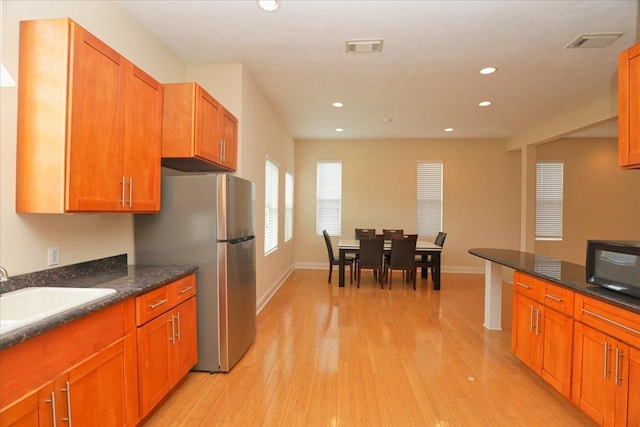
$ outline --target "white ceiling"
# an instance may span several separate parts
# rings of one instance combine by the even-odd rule
[[[617,89],[617,53],[636,43],[638,16],[638,0],[572,0],[373,1],[281,0],[278,12],[261,11],[254,0],[191,0],[169,1],[119,0],[126,10],[187,64],[242,63],[265,93],[295,138],[509,138],[581,106],[607,97]],[[565,49],[581,33],[621,32],[625,34],[607,48]],[[345,54],[345,40],[384,38],[383,52],[376,54]],[[488,76],[479,75],[479,70],[486,66],[498,67],[498,72]],[[340,109],[332,108],[331,103],[340,100],[346,105]],[[478,102],[492,100],[493,106],[480,108]],[[607,133],[615,132],[616,127],[609,124]],[[454,127],[454,132],[444,133],[445,127]],[[336,133],[336,127],[344,128],[344,132]]]

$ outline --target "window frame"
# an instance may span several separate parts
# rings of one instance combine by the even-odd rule
[[[443,199],[444,177],[444,161],[426,160],[416,162],[416,228],[419,235],[431,238],[435,238],[439,232],[443,230],[443,211],[444,203]],[[435,213],[436,219],[430,218]]]
[[[316,235],[320,236],[325,228],[330,236],[341,236],[342,194],[342,160],[318,160],[316,164]]]
[[[265,210],[264,225],[265,229],[264,242],[264,254],[265,256],[277,250],[278,248],[278,226],[279,180],[279,167],[277,163],[268,158],[265,161]]]

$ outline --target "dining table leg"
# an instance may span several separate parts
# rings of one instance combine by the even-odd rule
[[[344,281],[345,282],[344,278],[345,274],[345,258],[346,252],[343,250],[339,250],[339,275],[338,273],[339,281],[339,287],[344,287],[345,285]]]
[[[441,270],[441,253],[439,251],[431,253],[432,259],[434,263],[434,270],[432,279],[433,281],[434,290],[440,290]]]

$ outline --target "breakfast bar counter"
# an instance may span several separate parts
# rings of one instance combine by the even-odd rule
[[[472,248],[467,252],[486,260],[485,269],[485,316],[484,325],[487,329],[496,330],[501,330],[502,271],[500,267],[505,266],[571,289],[575,291],[634,312],[640,313],[640,299],[595,285],[586,282],[585,266],[526,252],[516,250],[489,248]]]

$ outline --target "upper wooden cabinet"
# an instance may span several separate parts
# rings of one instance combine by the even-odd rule
[[[17,168],[16,212],[53,213],[78,212],[154,212],[160,209],[160,155],[163,91],[162,85],[70,19],[23,21],[20,25],[20,54],[18,96]]]
[[[626,168],[640,168],[640,43],[622,52],[619,58],[619,165]]]
[[[237,119],[200,86],[196,83],[164,84],[164,102],[162,144],[162,166],[183,171],[235,171],[237,167]]]

